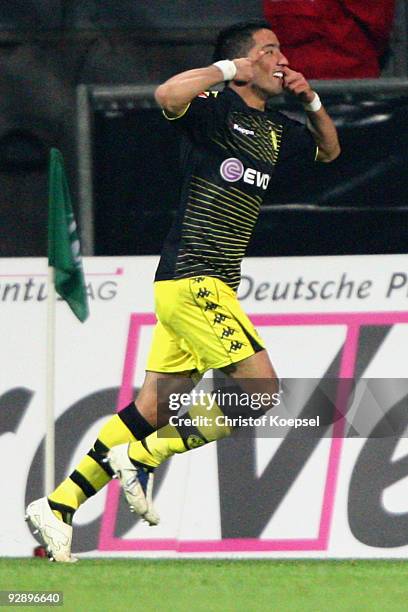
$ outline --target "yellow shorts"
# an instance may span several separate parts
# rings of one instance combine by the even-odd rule
[[[210,369],[221,368],[242,360],[265,348],[264,344],[247,316],[242,309],[234,291],[218,278],[198,276],[190,278],[155,282],[155,305],[158,322],[154,330],[153,340],[146,369],[150,371],[172,373],[197,369],[201,374]]]

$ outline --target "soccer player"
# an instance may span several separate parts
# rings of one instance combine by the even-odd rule
[[[32,502],[27,509],[27,520],[39,533],[55,561],[71,561],[72,515],[85,500],[99,490],[115,475],[119,478],[131,509],[153,526],[159,519],[152,505],[153,469],[175,453],[181,453],[229,435],[233,427],[214,424],[216,416],[226,414],[232,417],[247,414],[238,404],[232,407],[198,402],[190,406],[188,415],[213,417],[209,425],[187,427],[182,420],[170,423],[169,397],[190,391],[207,370],[219,370],[239,392],[264,392],[272,398],[279,388],[278,379],[262,340],[239,304],[235,293],[240,281],[240,266],[268,188],[272,186],[275,167],[313,161],[330,162],[339,155],[340,149],[335,126],[304,76],[291,68],[281,50],[277,37],[266,22],[245,22],[221,31],[216,44],[214,64],[178,74],[158,87],[155,95],[165,117],[179,130],[182,137],[182,179],[179,211],[165,243],[155,278],[155,305],[158,322],[155,328],[143,386],[136,400],[110,419],[103,427],[94,446],[72,474],[47,497]],[[278,112],[266,109],[266,101],[284,91],[296,97],[306,112],[306,126]],[[225,82],[223,92],[210,92],[211,88]]]

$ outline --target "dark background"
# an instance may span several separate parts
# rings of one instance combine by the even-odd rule
[[[159,82],[180,70],[207,64],[211,58],[212,45],[216,30],[238,20],[261,17],[261,1],[207,2],[188,0],[160,2],[125,0],[0,0],[0,256],[44,256],[46,252],[47,200],[47,155],[51,145],[60,148],[65,158],[74,202],[78,202],[78,160],[76,136],[76,89],[79,84],[151,84]],[[324,99],[339,128],[343,149],[342,158],[330,165],[315,165],[301,174],[288,171],[285,177],[277,176],[267,209],[263,210],[249,255],[279,255],[347,253],[406,252],[407,213],[399,209],[407,205],[406,152],[407,100],[398,96],[344,96]],[[95,109],[92,113],[92,124],[95,206],[95,253],[104,255],[158,253],[172,217],[177,198],[177,144],[175,135],[156,109]],[[407,77],[407,35],[406,2],[399,0],[389,62],[383,77]],[[314,208],[282,210],[282,204],[307,203]]]
[[[326,105],[337,124],[343,149],[342,155],[332,164],[311,163],[301,169],[286,167],[284,172],[277,171],[272,181],[248,254],[256,256],[279,255],[305,255],[375,253],[402,253],[407,250],[408,212],[408,97],[389,98],[377,101],[355,98],[347,103],[328,95]],[[179,185],[178,164],[178,136],[171,123],[164,121],[158,109],[132,109],[98,110],[94,116],[94,133],[95,253],[100,255],[141,254],[158,254],[174,215]],[[293,112],[293,108],[286,102],[286,112]]]

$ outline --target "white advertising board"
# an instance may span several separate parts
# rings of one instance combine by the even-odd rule
[[[82,506],[76,515],[73,550],[85,556],[111,555],[158,556],[383,557],[405,557],[408,552],[408,445],[406,437],[408,419],[408,256],[373,256],[246,259],[243,266],[243,278],[238,295],[268,347],[271,358],[281,378],[320,379],[328,374],[344,378],[398,381],[388,385],[382,410],[372,416],[369,430],[374,432],[386,420],[396,423],[390,436],[345,437],[342,420],[334,423],[332,435],[303,440],[290,429],[277,438],[236,437],[175,457],[158,469],[154,499],[162,521],[155,529],[145,526],[127,511],[115,481]],[[117,257],[84,259],[91,314],[86,324],[80,324],[61,300],[57,303],[56,354],[56,477],[61,481],[90,448],[104,419],[130,402],[136,389],[141,386],[154,321],[152,283],[157,257]],[[42,449],[45,428],[46,296],[46,261],[42,259],[0,259],[0,447],[2,503],[0,507],[0,543],[1,555],[30,556],[36,543],[23,520],[25,503],[43,494]]]

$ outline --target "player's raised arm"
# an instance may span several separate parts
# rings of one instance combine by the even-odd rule
[[[321,103],[319,96],[313,91],[305,78],[302,74],[291,69],[287,65],[282,68],[284,76],[284,89],[298,98],[302,103],[307,114],[307,125],[319,149],[317,160],[324,162],[330,162],[337,158],[341,151],[336,128],[332,120]]]
[[[240,58],[232,61],[228,60],[223,60],[206,67],[186,71],[173,76],[158,87],[155,92],[155,99],[161,107],[173,115],[177,115],[183,112],[188,105],[199,93],[208,89],[221,82],[235,80],[242,82],[247,82],[251,80],[253,76],[253,61],[247,58]]]

